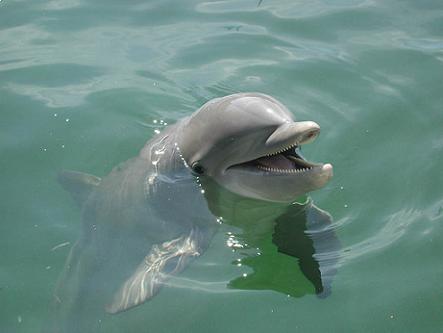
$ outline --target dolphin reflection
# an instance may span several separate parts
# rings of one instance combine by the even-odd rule
[[[205,181],[204,186],[207,190],[205,196],[212,213],[223,218],[224,223],[237,228],[238,232],[227,234],[227,245],[237,252],[241,256],[232,264],[250,267],[253,271],[234,279],[228,283],[229,288],[248,290],[271,290],[283,293],[294,297],[300,297],[307,294],[316,294],[320,298],[327,297],[331,292],[331,285],[335,276],[341,253],[341,245],[333,227],[331,214],[317,207],[310,198],[302,197],[305,202],[288,204],[273,203],[241,197]]]

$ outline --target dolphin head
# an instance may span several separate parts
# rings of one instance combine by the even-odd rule
[[[296,197],[324,186],[332,176],[332,165],[308,162],[300,154],[299,147],[314,140],[318,136],[320,129],[319,125],[311,121],[296,122],[285,106],[270,96],[257,93],[241,93],[214,99],[205,104],[187,120],[180,135],[179,146],[182,156],[195,175],[209,177],[225,188],[242,196],[274,202],[293,202]]]

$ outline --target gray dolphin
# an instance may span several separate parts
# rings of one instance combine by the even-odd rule
[[[73,331],[85,331],[75,319],[103,306],[110,313],[117,313],[138,305],[153,297],[169,277],[182,271],[191,261],[205,251],[219,224],[205,193],[206,179],[239,196],[287,205],[301,195],[323,187],[332,176],[332,165],[308,162],[300,154],[299,147],[314,140],[320,132],[319,125],[311,121],[296,122],[285,106],[270,96],[257,93],[241,93],[211,100],[190,116],[166,128],[147,143],[137,156],[117,166],[103,179],[79,172],[65,171],[59,175],[59,181],[72,195],[81,208],[83,220],[80,238],[71,250],[66,266],[55,292],[55,311]]]

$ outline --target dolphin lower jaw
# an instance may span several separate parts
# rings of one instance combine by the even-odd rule
[[[331,164],[321,164],[304,171],[294,172],[263,171],[258,168],[240,167],[229,169],[226,173],[215,178],[218,183],[232,192],[236,193],[243,196],[273,202],[292,202],[298,197],[312,191],[322,188],[332,178],[332,168]]]

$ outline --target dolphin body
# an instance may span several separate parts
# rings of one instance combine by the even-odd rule
[[[104,178],[72,171],[64,171],[59,176],[59,181],[71,194],[82,210],[83,219],[81,236],[72,249],[54,295],[54,314],[58,317],[53,329],[57,331],[89,331],[78,322],[78,318],[103,308],[110,314],[127,310],[144,302],[154,296],[171,275],[179,273],[194,259],[206,250],[219,225],[220,210],[231,204],[220,203],[219,189],[254,201],[263,207],[267,203],[278,206],[280,219],[287,214],[287,208],[299,196],[324,186],[332,176],[332,165],[307,162],[300,154],[299,147],[318,137],[320,126],[311,121],[296,122],[285,106],[270,96],[257,93],[241,93],[211,100],[190,116],[166,128],[147,143],[137,156],[117,166]],[[292,255],[288,231],[291,227],[286,223],[278,223],[278,217],[272,216],[267,228],[283,229],[287,238],[274,235],[273,240],[280,252]],[[320,214],[310,203],[303,216],[323,216],[307,223],[330,222],[330,215]],[[321,268],[315,261],[313,283],[318,294],[322,292]],[[310,252],[307,261],[314,260]]]

